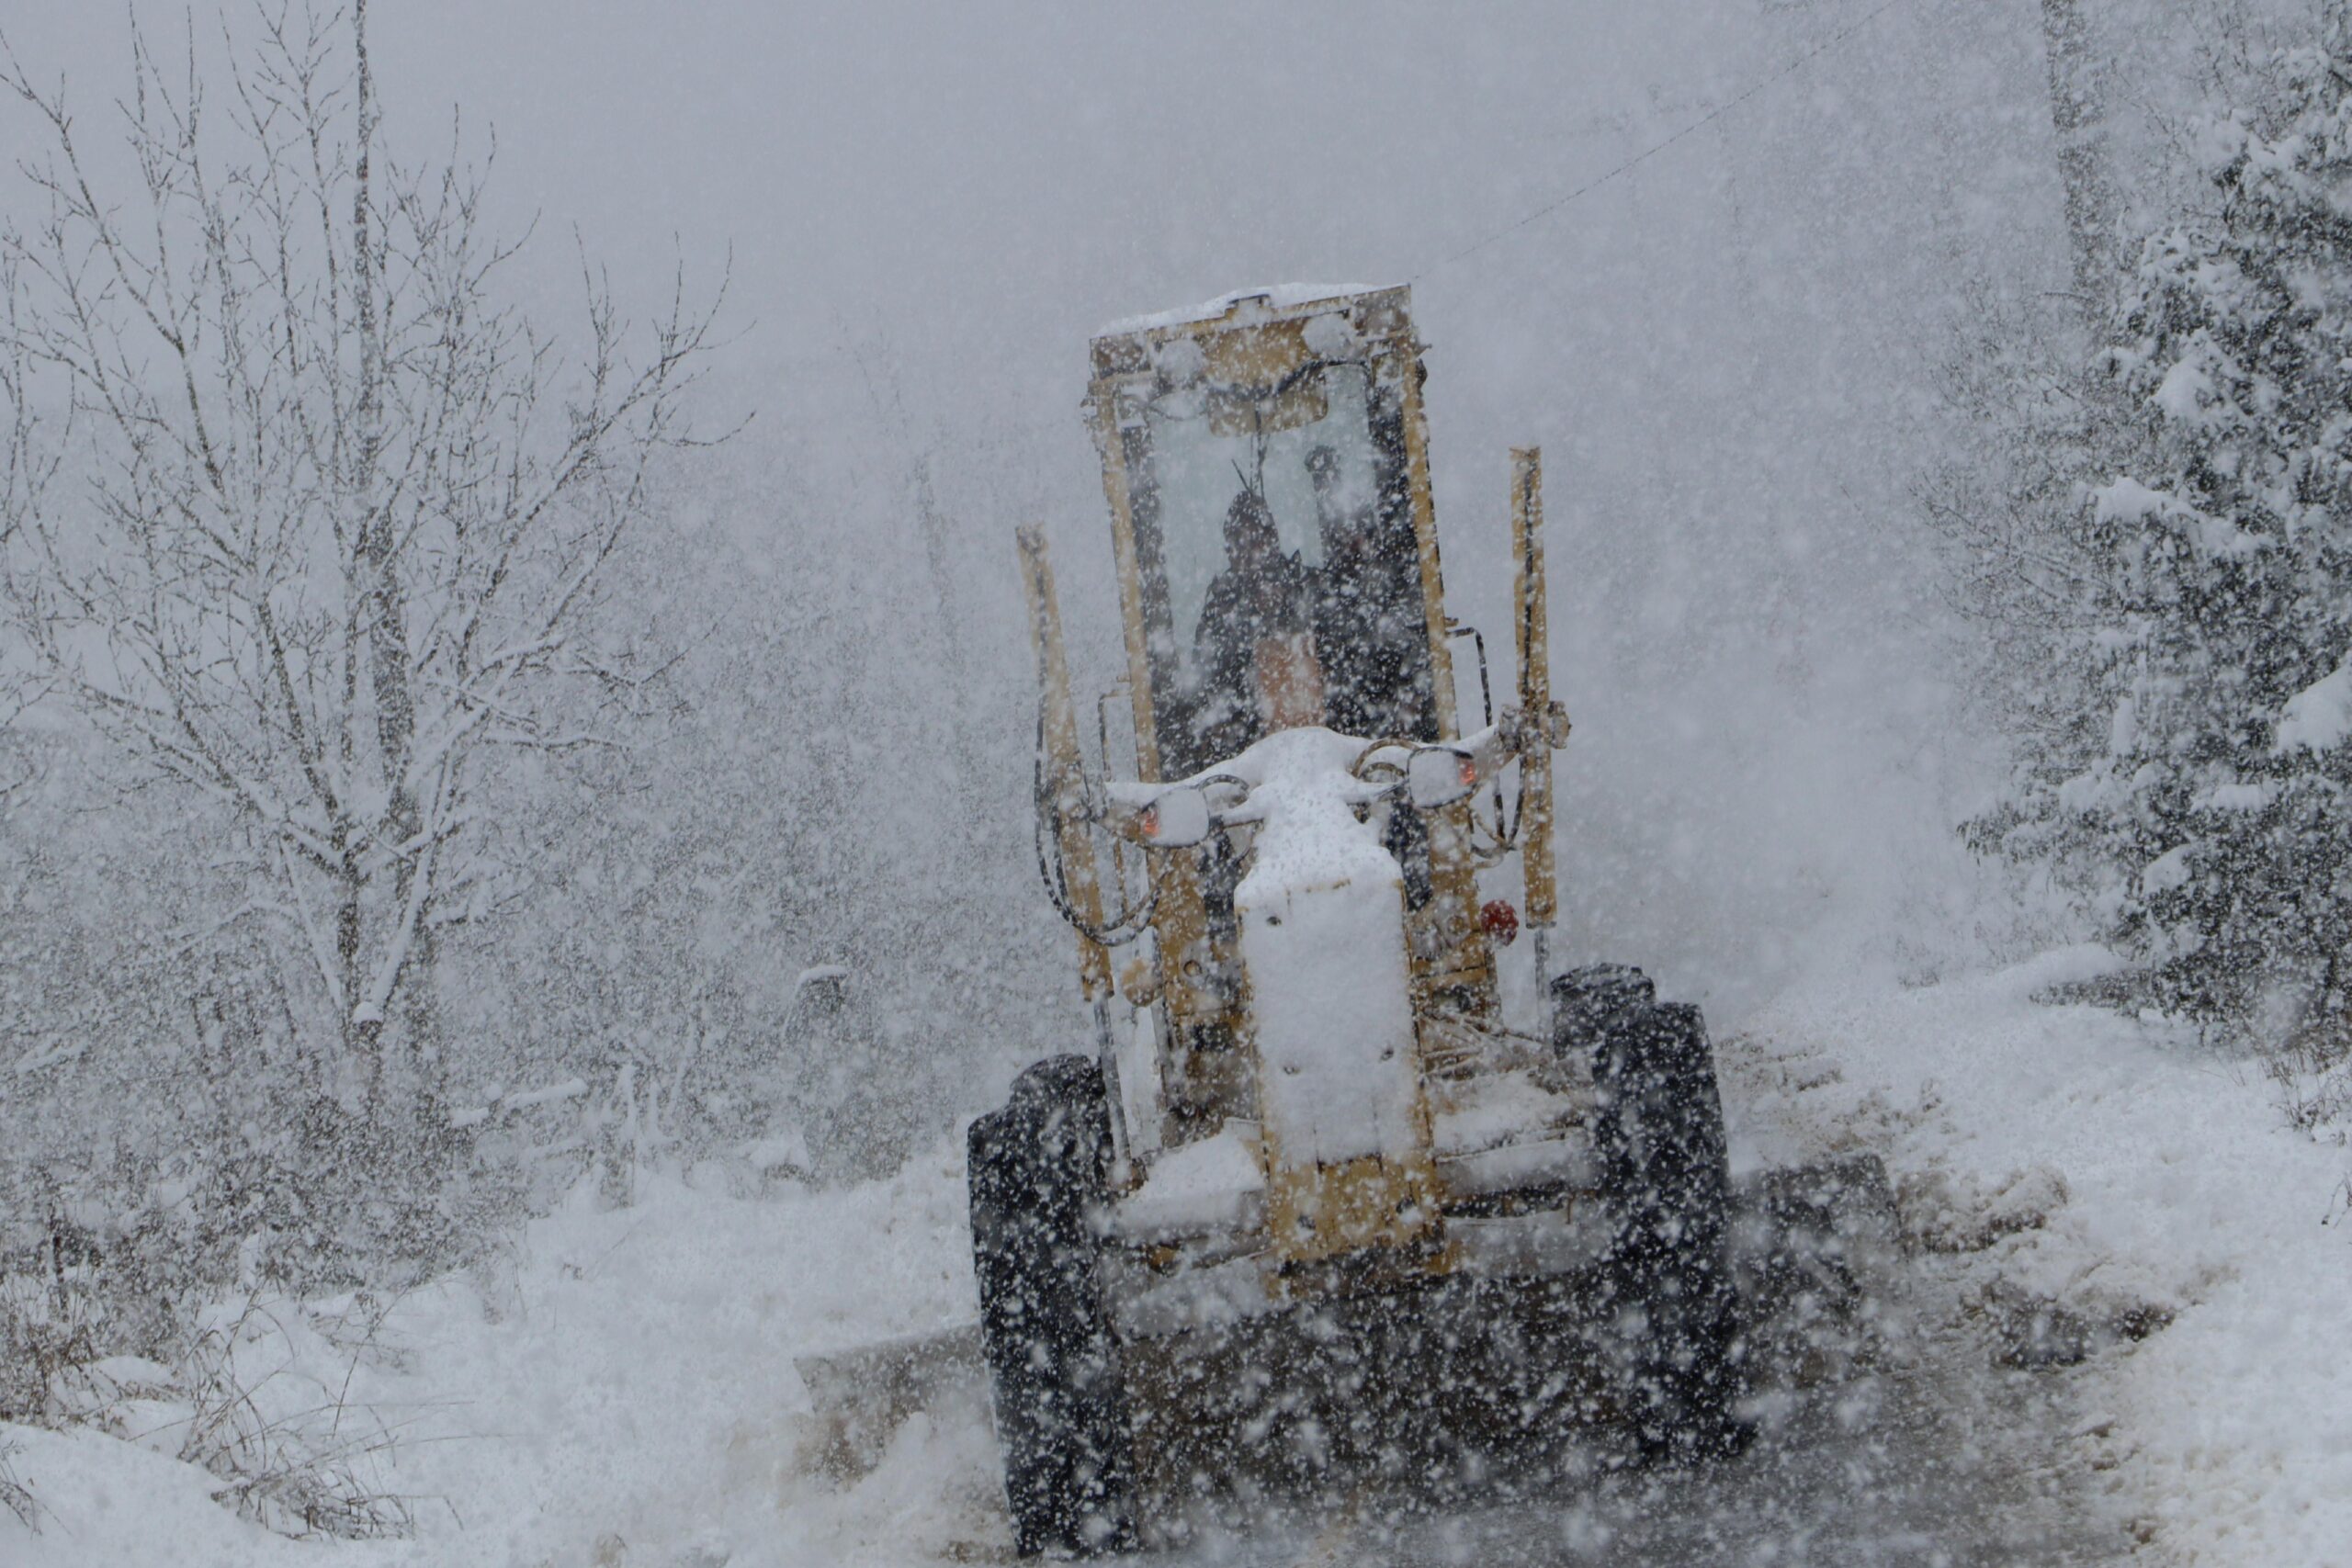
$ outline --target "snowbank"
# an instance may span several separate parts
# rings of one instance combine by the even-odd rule
[[[290,1541],[266,1534],[213,1501],[210,1475],[112,1437],[0,1428],[11,1471],[43,1504],[38,1535],[0,1508],[0,1563],[8,1568],[264,1568],[298,1562],[317,1568],[775,1568],[1011,1554],[985,1409],[951,1404],[909,1422],[873,1476],[842,1494],[808,1473],[801,1451],[808,1406],[793,1358],[968,1320],[974,1312],[959,1152],[942,1145],[887,1184],[749,1201],[664,1179],[644,1179],[633,1207],[603,1212],[584,1186],[575,1204],[531,1226],[499,1267],[442,1280],[397,1303],[350,1377],[350,1401],[371,1408],[398,1437],[382,1467],[413,1508],[415,1540],[380,1542]],[[340,1379],[348,1361],[289,1371]]]
[[[2324,752],[2352,736],[2352,659],[2347,659],[2335,671],[2291,697],[2285,705],[2274,739],[2273,751],[2283,754],[2301,747]]]
[[[533,1227],[503,1277],[451,1282],[395,1314],[391,1325],[415,1371],[381,1373],[360,1396],[415,1412],[418,1438],[401,1464],[407,1483],[447,1506],[420,1505],[416,1562],[439,1563],[613,1562],[695,1565],[854,1562],[865,1554],[864,1516],[837,1505],[802,1474],[797,1450],[808,1402],[792,1363],[797,1355],[931,1329],[972,1316],[968,1249],[961,1240],[963,1177],[956,1150],[940,1147],[917,1159],[897,1180],[842,1191],[745,1202],[669,1180],[644,1182],[633,1207],[604,1213],[585,1199]],[[897,1540],[949,1544],[952,1464],[934,1454],[927,1496],[895,1495]],[[936,1428],[902,1435],[901,1447],[920,1448]]]
[[[2103,1403],[2084,1422],[2130,1538],[2188,1564],[2352,1563],[2352,1372],[2344,1353],[2352,1283],[2352,1226],[2345,1209],[2347,1153],[2288,1131],[2257,1070],[2199,1047],[2184,1032],[2087,1008],[2036,1005],[2036,992],[2096,970],[2099,954],[2061,953],[1997,975],[1901,993],[1864,985],[1819,987],[1781,998],[1755,1020],[1752,1033],[1768,1064],[1755,1110],[1813,1126],[1823,1142],[1880,1146],[1905,1198],[1906,1224],[1975,1226],[1946,1245],[1974,1250],[1988,1311],[2004,1302],[2049,1304],[2062,1320],[2116,1329],[2094,1338],[2088,1386]]]
[[[0,1455],[38,1504],[36,1533],[0,1506],[0,1560],[10,1568],[267,1568],[314,1561],[309,1549],[239,1519],[211,1498],[216,1481],[201,1469],[154,1454],[132,1443],[88,1431],[62,1433],[0,1424]],[[337,1558],[338,1564],[362,1562],[357,1555]]]

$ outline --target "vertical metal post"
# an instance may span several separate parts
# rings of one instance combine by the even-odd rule
[[[1553,748],[1564,738],[1565,719],[1557,722],[1551,694],[1546,583],[1542,540],[1542,482],[1540,448],[1512,450],[1512,506],[1514,558],[1514,624],[1519,705],[1526,730],[1521,750],[1522,800],[1519,834],[1524,883],[1524,919],[1532,935],[1546,1038],[1551,1036],[1552,1017],[1549,935],[1558,912],[1554,854]]]
[[[1430,473],[1426,414],[1421,395],[1423,373],[1419,343],[1404,344],[1380,363],[1379,374],[1397,387],[1406,466],[1405,476],[1417,542],[1440,738],[1460,737],[1451,649],[1447,632],[1442,582]]]
[[[1125,1190],[1131,1177],[1130,1142],[1125,1119],[1125,1113],[1110,996],[1106,995],[1092,1000],[1098,1060],[1104,1085],[1112,1146],[1111,1184],[1114,1191]]]
[[[1099,1062],[1109,1103],[1115,1179],[1124,1183],[1127,1168],[1126,1141],[1111,1009],[1112,981],[1109,953],[1090,932],[1102,927],[1102,900],[1091,823],[1091,814],[1057,604],[1043,530],[1031,525],[1017,531],[1041,699],[1039,809],[1051,814],[1069,912],[1077,924],[1082,995],[1091,1007]]]
[[[1089,820],[1090,807],[1057,604],[1043,531],[1032,525],[1017,531],[1042,705],[1041,746],[1042,795],[1039,809],[1051,809],[1056,824],[1058,853],[1070,912],[1087,926],[1099,930],[1102,919],[1101,890]],[[1079,934],[1081,983],[1086,999],[1092,1001],[1110,995],[1111,975],[1108,953],[1082,929]]]

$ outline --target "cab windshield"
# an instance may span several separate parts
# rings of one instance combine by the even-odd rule
[[[1434,736],[1434,719],[1420,568],[1404,478],[1399,423],[1365,364],[1312,363],[1271,387],[1238,388],[1200,381],[1153,397],[1130,453],[1139,558],[1147,585],[1154,696],[1164,774],[1180,777],[1233,755],[1270,730],[1316,723],[1368,738]]]

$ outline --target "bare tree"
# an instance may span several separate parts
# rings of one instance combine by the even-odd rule
[[[2064,208],[2075,285],[2082,312],[2097,331],[2113,289],[2115,203],[2105,143],[2106,97],[2102,73],[2093,56],[2089,31],[2078,0],[2041,0],[2042,28],[2052,117],[2064,195]]]
[[[192,39],[184,73],[134,42],[134,92],[119,105],[136,186],[107,195],[62,88],[45,88],[0,49],[0,83],[47,140],[43,157],[24,164],[38,216],[0,231],[0,531],[6,531],[6,605],[41,679],[153,771],[218,803],[243,891],[222,925],[261,922],[306,1027],[322,1084],[393,1125],[446,1072],[435,1002],[439,934],[495,901],[498,868],[477,805],[488,748],[578,749],[604,738],[560,723],[560,686],[628,678],[589,646],[582,627],[627,534],[648,505],[649,465],[690,437],[683,402],[711,343],[712,312],[685,303],[683,278],[650,327],[633,331],[587,265],[584,351],[569,361],[498,293],[501,268],[516,252],[484,233],[484,171],[448,158],[405,167],[382,146],[363,0],[345,13],[266,8],[254,43],[207,82]]]

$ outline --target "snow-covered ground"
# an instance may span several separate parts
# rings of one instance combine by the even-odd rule
[[[1935,1377],[1980,1376],[1973,1392],[1917,1384],[1906,1398],[1970,1404],[1970,1420],[1905,1429],[1975,1449],[2013,1437],[2046,1454],[1949,1456],[1953,1487],[2030,1484],[2073,1515],[2067,1556],[2254,1565],[2352,1563],[2352,1395],[2339,1369],[2352,1276],[2345,1150],[2287,1132],[2264,1085],[2163,1027],[2030,998],[2086,962],[2060,954],[2018,969],[1913,990],[1860,979],[1801,986],[1753,1016],[1722,1053],[1741,1159],[1867,1149],[1885,1158],[1931,1282],[1897,1303],[1958,1305]],[[40,1504],[38,1535],[0,1511],[0,1557],[12,1568],[293,1563],[706,1567],[1004,1560],[1010,1549],[984,1411],[961,1394],[907,1423],[871,1475],[839,1487],[808,1462],[814,1430],[793,1357],[954,1323],[971,1313],[958,1156],[949,1142],[885,1185],[752,1201],[676,1180],[648,1180],[627,1210],[579,1201],[531,1227],[499,1264],[397,1302],[353,1361],[344,1303],[256,1316],[244,1366],[274,1371],[261,1396],[294,1407],[327,1390],[391,1434],[363,1473],[411,1500],[413,1540],[289,1543],[232,1517],[204,1472],[115,1437],[0,1427],[6,1469]],[[1790,1472],[1803,1507],[1870,1509],[1868,1531],[1816,1540],[1798,1559],[1833,1562],[1858,1539],[1888,1561],[1934,1560],[1941,1524],[1905,1534],[1900,1472],[1939,1464],[1914,1447],[1872,1450],[1875,1479],[1844,1503],[1834,1479]],[[1605,1495],[1594,1507],[1555,1510],[1532,1537],[1524,1518],[1437,1529],[1417,1551],[1589,1562],[1639,1508]],[[1699,1505],[1727,1524],[1786,1512],[1770,1459],[1748,1484]],[[1917,1492],[1942,1518],[2007,1502]],[[1278,1542],[1276,1561],[1334,1546]],[[150,1442],[174,1442],[164,1410]],[[1859,1447],[1838,1465],[1860,1476]]]
[[[19,1444],[8,1465],[42,1506],[38,1536],[0,1511],[0,1562],[11,1568],[145,1568],[289,1562],[594,1568],[887,1562],[1011,1551],[983,1416],[978,1410],[918,1418],[864,1487],[839,1498],[801,1462],[808,1403],[793,1366],[794,1356],[928,1328],[973,1314],[959,1162],[943,1145],[887,1184],[753,1202],[651,1178],[628,1209],[599,1210],[585,1185],[572,1206],[532,1225],[499,1267],[449,1279],[397,1303],[352,1372],[346,1397],[381,1420],[395,1440],[366,1468],[380,1484],[411,1499],[413,1540],[323,1544],[278,1540],[208,1501],[209,1476],[113,1438],[0,1427],[0,1445]],[[280,1305],[247,1363],[274,1390],[338,1391],[351,1360],[307,1328],[308,1313]]]
[[[1750,1021],[1744,1050],[1728,1053],[1750,1116],[1799,1129],[1823,1145],[1870,1148],[1886,1158],[1912,1229],[1959,1260],[1991,1331],[2029,1360],[2083,1343],[2090,1359],[2073,1372],[2079,1433],[2124,1550],[2172,1563],[2265,1565],[2352,1563],[2352,1382],[2341,1352],[2352,1317],[2352,1234],[2346,1146],[2290,1132],[2257,1071],[2199,1047],[2185,1031],[2086,1007],[2037,1005],[2036,993],[2098,970],[2098,953],[2058,953],[1998,974],[1903,991],[1870,983],[1811,985],[1786,995]]]

